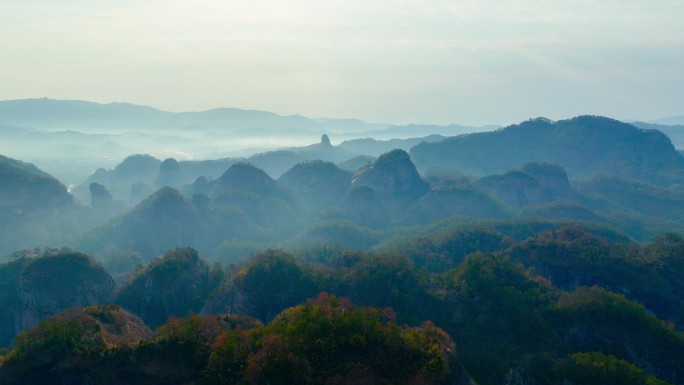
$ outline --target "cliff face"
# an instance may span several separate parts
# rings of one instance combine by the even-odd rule
[[[428,184],[422,180],[408,154],[402,150],[393,150],[380,156],[376,162],[371,166],[361,170],[354,176],[352,183],[352,188],[363,186],[371,187],[378,194],[384,198],[407,199],[411,200],[419,198],[429,190]]]
[[[71,252],[66,252],[37,258],[23,258],[0,266],[0,303],[5,311],[0,316],[0,346],[8,346],[19,332],[34,326],[40,321],[55,313],[74,306],[89,306],[107,302],[113,293],[115,285],[111,276],[91,258],[83,254]]]

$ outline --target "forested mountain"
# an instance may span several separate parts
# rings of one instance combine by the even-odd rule
[[[328,243],[367,249],[402,230],[402,226],[419,225],[425,226],[456,216],[479,219],[536,218],[551,221],[576,221],[605,224],[621,229],[634,238],[645,241],[662,232],[684,230],[684,217],[680,213],[684,196],[676,189],[613,175],[599,175],[581,182],[571,183],[564,167],[544,162],[533,162],[500,175],[490,175],[477,179],[442,177],[421,178],[407,153],[394,149],[351,175],[330,163],[315,161],[297,164],[276,180],[250,163],[232,163],[223,174],[214,179],[201,177],[177,190],[166,188],[154,194],[129,213],[105,226],[90,232],[78,246],[91,252],[120,256],[122,251],[141,253],[147,261],[169,248],[184,245],[195,245],[203,251],[217,256],[233,248],[241,256],[276,244],[305,245]],[[166,160],[171,170],[160,170],[157,179],[172,178],[183,172],[183,163]],[[178,206],[162,204],[171,191],[182,204]]]
[[[212,270],[206,261],[198,256],[197,251],[190,248],[180,248],[166,253],[153,261],[138,272],[118,290],[111,301],[140,316],[148,326],[156,327],[165,323],[172,317],[176,317],[199,313],[204,305],[204,301],[223,280],[223,271],[219,269]]]
[[[75,100],[55,100],[43,98],[44,99],[29,99],[0,101],[0,113],[3,123],[37,127],[85,128],[116,128],[130,131],[131,127],[152,129],[185,128],[200,125],[207,127],[231,125],[235,128],[261,127],[266,128],[289,128],[294,127],[309,128],[317,126],[316,122],[300,116],[280,116],[269,112],[222,108],[201,112],[172,113],[148,107],[124,103],[114,103],[104,104]]]
[[[675,147],[680,151],[684,146],[684,119],[678,123],[665,123],[657,124],[653,123],[635,122],[629,122],[636,127],[643,129],[657,130],[662,132],[668,136],[672,142]]]
[[[684,384],[684,239],[684,192],[682,185],[684,160],[664,134],[601,117],[585,116],[559,122],[537,119],[491,132],[446,138],[424,137],[407,153],[403,148],[384,151],[376,158],[333,145],[325,134],[317,144],[263,152],[251,156],[192,161],[133,154],[111,170],[100,169],[75,189],[76,201],[63,184],[33,165],[0,157],[1,243],[4,255],[21,248],[0,263],[0,303],[6,311],[0,320],[0,353],[0,383],[205,384],[233,383],[372,384]],[[45,115],[67,123],[79,108],[91,108],[92,117],[121,113],[114,126],[140,115],[152,126],[167,113],[124,105],[74,105]],[[171,126],[189,119],[209,125],[229,117],[244,124],[270,121],[319,125],[319,121],[217,109],[206,113],[175,114]],[[408,146],[413,140],[347,142],[357,147]],[[66,245],[92,254],[47,248],[49,244]],[[32,129],[11,129],[24,135]]]
[[[519,207],[542,204],[563,199],[573,199],[576,195],[570,185],[566,171],[562,167],[546,163],[530,163],[525,165],[519,170],[513,170],[501,175],[486,176],[475,181],[475,185],[487,194],[510,207]]]
[[[684,256],[684,241],[678,235],[664,235],[651,244],[639,245],[608,229],[534,222],[502,222],[497,225],[464,226],[395,244],[384,253],[365,253],[329,248],[301,249],[293,253],[271,249],[225,271],[212,267],[192,249],[175,249],[142,268],[112,299],[128,310],[111,305],[72,309],[51,317],[18,337],[12,350],[0,357],[0,377],[7,384],[41,381],[48,384],[65,382],[210,384],[234,381],[322,384],[338,381],[378,383],[499,384],[524,383],[551,384],[682,384],[684,376],[683,293],[679,284]],[[139,314],[148,325],[158,326],[154,334],[130,311]],[[201,309],[202,315],[186,315]],[[112,282],[104,275],[99,280]]]
[[[343,217],[347,217],[361,224],[373,227],[383,226],[394,220],[410,205],[422,197],[431,187],[421,178],[407,153],[402,150],[394,150],[380,156],[374,163],[357,171],[354,175],[348,192],[342,200],[340,206],[344,212]]]
[[[665,135],[655,130],[641,130],[631,125],[607,118],[591,116],[581,116],[572,119],[553,122],[541,118],[528,121],[492,132],[470,134],[445,139],[439,142],[418,144],[410,150],[412,158],[420,170],[426,170],[432,167],[446,167],[477,175],[498,174],[530,162],[545,161],[564,167],[572,179],[585,178],[602,173],[613,174],[660,184],[680,183],[684,162]]]

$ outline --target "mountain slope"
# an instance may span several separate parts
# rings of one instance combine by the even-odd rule
[[[67,191],[66,187],[56,179],[31,164],[5,157],[0,155],[0,209],[4,212],[12,212],[18,214],[40,210],[60,208],[71,205],[73,201],[72,197]]]
[[[336,204],[344,195],[349,187],[352,177],[352,173],[340,169],[332,163],[318,160],[314,161],[309,161],[298,164],[282,175],[278,180],[282,185],[294,191],[300,195],[308,206],[315,210],[319,210]]]
[[[165,187],[156,192],[126,214],[88,233],[80,243],[82,248],[99,255],[107,250],[115,250],[141,253],[145,259],[152,259],[166,250],[179,246],[198,245],[204,245],[210,243],[214,234],[208,220],[202,216],[197,208],[176,190],[169,187]]]

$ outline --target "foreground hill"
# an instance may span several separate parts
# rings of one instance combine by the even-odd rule
[[[420,176],[407,153],[402,150],[393,150],[382,155],[373,163],[357,171],[353,176],[349,190],[340,202],[339,206],[343,212],[342,217],[350,219],[360,224],[373,227],[384,226],[398,217],[409,206],[429,191],[430,187]]]
[[[247,318],[230,315],[205,317],[195,316],[172,321],[158,330],[154,338],[147,336],[134,318],[115,306],[91,308],[55,316],[19,338],[17,346],[0,366],[0,376],[5,384],[39,384],[87,383],[110,384],[134,383],[155,384],[215,384],[238,383],[267,384],[457,384],[467,380],[454,349],[454,343],[446,333],[432,324],[415,327],[400,326],[387,318],[381,309],[355,307],[348,301],[323,294],[316,299],[285,310],[266,326]],[[131,334],[130,329],[138,329],[139,333]]]
[[[160,314],[172,317],[151,336],[138,319],[115,306],[74,309],[46,320],[19,337],[12,351],[0,353],[0,378],[4,383],[201,384],[243,383],[298,384],[535,384],[586,384],[663,385],[684,383],[684,346],[681,279],[684,241],[677,235],[665,235],[652,244],[640,246],[607,229],[525,222],[502,222],[495,226],[468,226],[414,239],[390,253],[363,253],[330,248],[301,249],[295,254],[272,250],[252,258],[247,264],[232,265],[219,288],[212,292],[207,266],[193,249],[176,249],[143,268],[119,294],[134,300],[127,308],[154,317]],[[175,318],[197,309],[204,302],[203,314]]]
[[[139,271],[126,283],[119,290],[113,299],[114,303],[118,304],[140,316],[146,324],[155,327],[167,322],[169,318],[189,315],[193,313],[199,313],[203,306],[203,302],[222,280],[223,275],[221,270],[210,270],[207,261],[199,257],[196,250],[189,248],[177,248],[156,259]]]
[[[411,149],[411,156],[419,169],[424,170],[434,167],[448,167],[463,172],[477,175],[498,174],[530,162],[545,161],[564,167],[571,178],[585,178],[602,173],[613,174],[660,184],[669,184],[681,182],[684,169],[684,159],[676,151],[667,137],[659,131],[639,129],[631,125],[607,118],[592,116],[582,116],[571,119],[554,122],[541,118],[528,121],[492,132],[463,135],[432,143],[421,143]]]
[[[46,253],[39,257],[23,257],[0,265],[0,306],[3,310],[0,316],[0,346],[7,346],[20,331],[33,327],[41,320],[55,313],[76,305],[87,306],[108,302],[114,290],[114,280],[96,261],[86,255],[65,250]]]

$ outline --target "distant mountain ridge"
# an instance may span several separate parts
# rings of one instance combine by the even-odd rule
[[[42,98],[0,101],[0,124],[12,126],[28,126],[40,128],[115,128],[128,130],[137,128],[160,129],[195,129],[201,127],[208,129],[238,129],[251,128],[274,129],[296,129],[316,130],[325,129],[329,127],[342,128],[349,122],[349,128],[370,130],[377,129],[379,125],[356,121],[329,119],[317,121],[300,115],[283,116],[272,112],[234,108],[218,108],[196,112],[169,112],[150,107],[124,103],[114,103],[102,104],[93,102],[76,100],[58,100]]]
[[[498,174],[531,162],[547,162],[559,165],[566,169],[571,178],[586,178],[600,173],[614,174],[660,184],[681,183],[684,167],[684,159],[676,150],[666,135],[659,131],[640,129],[632,125],[608,118],[596,116],[581,116],[555,122],[543,118],[533,119],[492,132],[470,134],[447,138],[438,142],[418,144],[411,149],[411,156],[418,168],[424,170],[435,167],[445,167],[476,175]]]
[[[679,116],[674,116],[662,118],[651,121],[649,122],[652,123],[662,125],[684,125],[684,115],[677,115]]]
[[[422,136],[434,134],[453,135],[479,131],[489,131],[500,127],[495,125],[476,127],[455,124],[445,125],[398,125],[386,123],[371,123],[359,119],[331,118],[311,118],[300,115],[283,115],[266,111],[224,107],[211,109],[204,111],[170,112],[151,107],[122,102],[117,102],[104,104],[79,100],[58,100],[46,98],[35,98],[31,99],[0,100],[0,127],[27,127],[47,129],[106,129],[124,132],[142,128],[159,131],[178,130],[189,131],[208,130],[228,130],[240,136],[253,136],[257,134],[272,136],[293,135],[295,129],[300,134],[309,132],[317,134],[328,132],[348,137],[355,137],[359,135],[388,139]]]

